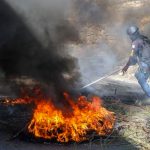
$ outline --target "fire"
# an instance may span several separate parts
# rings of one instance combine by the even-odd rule
[[[33,102],[34,102],[34,100],[30,98],[26,98],[28,97],[24,98],[18,98],[16,99],[6,98],[3,100],[2,100],[1,104],[7,105],[11,105],[22,104],[20,105],[25,104],[29,104]]]
[[[88,140],[88,136],[91,132],[95,132],[96,134],[100,136],[104,136],[110,134],[113,128],[115,121],[115,117],[114,113],[107,110],[105,109],[107,108],[102,107],[102,102],[100,98],[96,97],[96,96],[91,99],[91,101],[88,101],[86,97],[82,96],[78,98],[76,102],[70,98],[70,97],[66,92],[65,94],[65,98],[69,103],[72,109],[72,111],[66,111],[68,110],[63,111],[59,109],[49,100],[42,100],[38,101],[36,105],[36,109],[34,111],[33,117],[28,127],[28,131],[36,137],[51,140],[53,139],[58,141],[59,142],[67,142],[71,141],[80,142],[86,140]]]
[[[9,98],[7,97],[2,99],[0,103],[0,104],[7,105],[16,105],[16,104],[20,105],[25,104],[36,103],[36,101],[38,101],[42,96],[43,98],[43,95],[41,89],[37,86],[35,86],[31,91],[30,93],[29,90],[30,89],[22,88],[20,90],[20,97],[18,98]],[[38,95],[38,100],[37,98]]]
[[[23,92],[22,97],[21,95],[22,98],[13,99],[7,98],[2,102],[2,104],[9,105],[28,104],[33,103],[35,104],[35,108],[33,114],[33,116],[28,126],[28,132],[34,136],[38,138],[41,138],[51,140],[55,140],[59,142],[65,143],[70,141],[81,142],[89,139],[91,134],[94,133],[97,135],[102,136],[106,136],[111,133],[115,123],[115,115],[114,113],[109,111],[105,108],[102,105],[102,101],[99,97],[95,96],[89,99],[89,100],[84,96],[80,96],[76,101],[71,98],[68,93],[64,93],[64,97],[65,101],[69,104],[69,108],[68,106],[67,109],[61,109],[55,106],[52,99],[44,98],[44,96],[39,88],[34,88],[32,92]]]

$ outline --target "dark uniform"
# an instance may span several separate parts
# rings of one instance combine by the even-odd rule
[[[150,43],[147,37],[146,37],[142,35],[138,32],[138,28],[133,26],[132,25],[133,30],[134,28],[136,29],[135,32],[131,33],[128,33],[132,41],[132,51],[129,60],[127,64],[123,70],[125,72],[128,68],[129,66],[133,65],[138,64],[139,67],[135,74],[135,76],[138,81],[138,82],[142,88],[145,93],[150,97],[150,87],[148,83],[148,79],[150,75]],[[130,30],[131,26],[129,29]]]

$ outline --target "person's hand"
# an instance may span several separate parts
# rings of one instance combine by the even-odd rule
[[[124,65],[124,68],[122,70],[123,76],[125,74],[129,67],[127,64],[125,67]]]

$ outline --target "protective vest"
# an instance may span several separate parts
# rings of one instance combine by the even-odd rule
[[[133,49],[138,61],[138,63],[142,63],[140,62],[146,63],[149,67],[150,65],[150,41],[147,37],[143,36],[140,36],[142,37],[138,38],[132,42],[132,49]]]

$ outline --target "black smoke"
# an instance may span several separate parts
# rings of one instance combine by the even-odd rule
[[[68,91],[73,89],[78,79],[78,73],[76,70],[76,59],[70,56],[65,49],[65,44],[69,42],[74,42],[79,41],[78,33],[74,26],[70,24],[68,20],[62,18],[57,25],[56,23],[52,31],[56,35],[54,40],[51,30],[43,27],[44,34],[46,35],[48,43],[47,46],[43,46],[43,44],[38,40],[25,23],[23,18],[14,11],[5,1],[1,0],[0,3],[0,66],[5,75],[6,78],[20,78],[23,76],[34,79],[39,82],[48,86],[52,87],[53,91],[57,96],[64,91]]]

